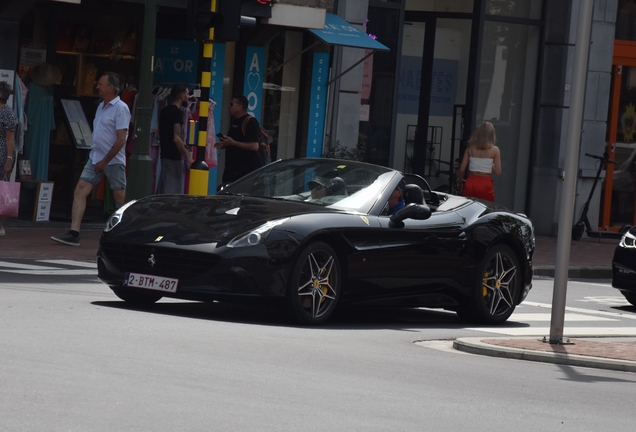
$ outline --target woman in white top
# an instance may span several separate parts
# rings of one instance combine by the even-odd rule
[[[493,185],[492,174],[501,175],[501,168],[500,151],[496,144],[496,135],[494,126],[489,121],[484,121],[476,128],[468,142],[458,172],[457,183],[458,189],[463,196],[467,196],[474,197],[494,202],[495,198]],[[464,175],[468,167],[468,177],[464,182]]]

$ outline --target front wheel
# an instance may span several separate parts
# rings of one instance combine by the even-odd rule
[[[323,242],[316,242],[303,249],[297,259],[290,276],[286,301],[288,313],[293,320],[305,325],[320,325],[327,321],[334,311],[341,294],[341,269],[338,257],[333,249],[327,244]]]
[[[126,302],[136,306],[147,306],[155,303],[162,298],[162,295],[151,291],[147,292],[146,291],[133,288],[123,287],[111,287],[111,288],[117,297]]]
[[[521,286],[521,278],[517,256],[510,247],[503,245],[497,245],[488,251],[480,267],[479,279],[475,284],[475,288],[471,297],[462,306],[458,313],[461,318],[484,324],[500,324],[506,321],[514,311]]]

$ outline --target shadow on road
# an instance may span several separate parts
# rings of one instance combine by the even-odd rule
[[[139,313],[149,313],[176,316],[185,318],[270,326],[298,327],[287,318],[282,306],[276,305],[240,305],[228,303],[210,302],[195,302],[165,299],[153,305],[144,307],[136,307],[122,301],[93,301],[93,305],[132,311]],[[322,330],[330,329],[338,330],[342,329],[387,330],[385,329],[403,330],[432,328],[437,329],[458,329],[474,326],[461,321],[454,312],[419,308],[393,308],[341,306],[324,326],[314,327]],[[527,327],[529,324],[509,322],[505,326],[522,327]]]

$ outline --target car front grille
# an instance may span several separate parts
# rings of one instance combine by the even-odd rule
[[[102,242],[101,247],[104,254],[110,262],[123,272],[130,272],[174,278],[185,280],[199,276],[212,269],[218,263],[218,257],[212,254],[181,249],[120,243]]]

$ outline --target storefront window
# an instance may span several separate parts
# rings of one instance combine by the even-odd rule
[[[632,0],[619,0],[618,5],[618,10],[616,22],[616,29],[615,38],[622,40],[629,40],[633,41],[636,40],[636,3]]]
[[[526,195],[532,119],[535,88],[540,27],[496,22],[485,22],[484,29],[478,95],[477,123],[487,119],[494,124],[497,134],[497,142],[502,154],[502,173],[495,181],[498,202],[512,209],[524,208],[523,200]]]
[[[540,19],[542,8],[541,9],[542,0],[487,0],[485,6],[485,15],[496,15],[508,17],[526,18],[533,19]]]

